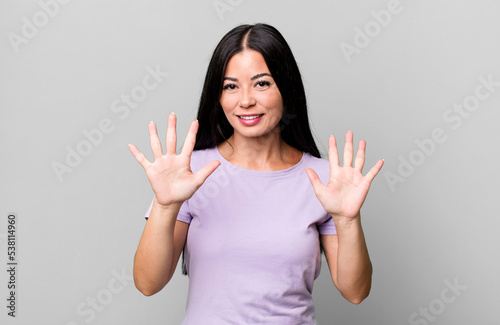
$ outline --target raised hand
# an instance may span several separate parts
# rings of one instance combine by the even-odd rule
[[[174,113],[171,113],[168,118],[168,125],[166,139],[166,154],[163,156],[162,147],[157,132],[155,123],[151,121],[148,126],[150,138],[151,147],[154,157],[154,162],[152,163],[139,151],[135,145],[129,143],[129,148],[131,152],[144,169],[154,192],[156,203],[162,206],[166,207],[172,204],[182,204],[185,200],[190,198],[203,183],[210,174],[220,165],[219,161],[215,160],[208,163],[201,169],[197,173],[193,173],[190,167],[190,161],[194,146],[198,129],[198,121],[196,120],[191,123],[182,151],[178,156],[176,153],[176,147],[177,143],[176,134],[176,117]]]
[[[314,189],[316,195],[326,211],[334,217],[340,217],[353,218],[359,216],[360,209],[366,197],[372,181],[379,172],[384,162],[381,158],[370,170],[365,177],[361,174],[365,160],[365,150],[366,144],[364,140],[360,140],[357,154],[354,163],[354,167],[352,166],[353,158],[353,135],[351,131],[347,131],[344,152],[344,166],[340,168],[336,140],[332,134],[329,138],[329,155],[330,169],[329,180],[326,186],[322,184],[317,174],[311,169],[307,167],[306,171]]]

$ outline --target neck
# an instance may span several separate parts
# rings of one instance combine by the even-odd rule
[[[224,158],[233,164],[240,167],[253,170],[270,171],[286,169],[296,164],[302,157],[302,152],[285,143],[279,132],[270,132],[265,135],[258,137],[245,137],[240,134],[235,133],[226,141],[218,145],[218,149]]]

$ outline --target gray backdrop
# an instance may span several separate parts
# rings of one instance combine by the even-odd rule
[[[202,84],[211,53],[222,36],[237,24],[263,22],[276,26],[289,42],[304,77],[314,135],[325,158],[329,133],[343,140],[345,132],[352,129],[356,140],[367,139],[367,169],[382,157],[386,163],[374,182],[362,210],[363,224],[374,269],[372,293],[360,306],[352,305],[342,298],[331,281],[326,262],[313,290],[319,324],[500,324],[498,275],[500,271],[498,225],[499,133],[496,128],[500,115],[500,2],[489,0],[272,1],[217,0],[200,1],[62,0],[4,1],[0,1],[0,105],[1,109],[0,258],[2,265],[0,274],[1,324],[181,324],[189,280],[178,271],[164,290],[151,297],[144,297],[134,286],[132,278],[133,257],[145,223],[144,216],[153,194],[143,169],[131,155],[126,144],[134,143],[152,159],[146,124],[154,119],[163,140],[170,111],[178,115],[179,148],[196,113]],[[8,214],[16,213],[16,318],[7,315],[10,294],[7,249]]]

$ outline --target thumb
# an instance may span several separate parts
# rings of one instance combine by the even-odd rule
[[[313,169],[309,168],[305,168],[305,170],[311,183],[316,194],[319,193],[320,189],[324,186],[321,182],[317,174]]]
[[[217,160],[214,160],[208,163],[195,174],[199,185],[200,187],[210,175],[214,172],[216,168],[218,168],[221,163],[221,162]]]

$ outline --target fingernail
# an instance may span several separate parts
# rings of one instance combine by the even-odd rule
[[[169,113],[175,115],[175,113],[173,112]]]

